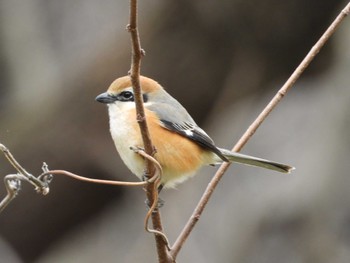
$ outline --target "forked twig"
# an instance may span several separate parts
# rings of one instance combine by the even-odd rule
[[[242,136],[233,148],[232,151],[240,151],[252,136],[269,114],[277,105],[285,95],[290,88],[291,88],[321,49],[344,19],[350,12],[350,1],[312,48],[307,55],[286,82],[269,103]],[[214,190],[222,177],[230,165],[229,163],[223,163],[215,175],[208,185],[205,191],[191,216],[180,234],[172,247],[170,254],[175,258],[189,235],[198,221]]]
[[[47,182],[43,181],[42,181],[26,171],[17,161],[7,147],[2,144],[0,144],[0,150],[2,151],[9,162],[14,168],[17,172],[23,176],[22,180],[24,178],[30,183],[35,186],[35,190],[39,193],[41,193],[45,195],[49,193],[49,188]]]
[[[18,162],[14,157],[7,147],[0,143],[0,151],[2,151],[4,155],[9,162],[14,168],[17,172],[17,174],[11,174],[4,177],[4,183],[7,191],[7,195],[4,198],[0,203],[0,213],[5,209],[12,200],[16,197],[18,193],[21,188],[21,182],[24,181],[28,182],[34,185],[36,191],[46,196],[49,192],[49,184],[52,178],[50,175],[45,176],[41,178],[38,178],[27,172]],[[43,166],[43,171],[45,172],[46,167]]]
[[[0,202],[0,214],[7,206],[17,195],[21,187],[21,181],[19,178],[23,175],[19,174],[12,174],[5,176],[4,181],[7,192],[7,194],[4,199]]]

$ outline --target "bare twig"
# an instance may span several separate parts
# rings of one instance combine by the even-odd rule
[[[35,186],[35,190],[39,193],[45,195],[49,193],[49,184],[52,178],[51,175],[43,176],[45,177],[38,178],[27,172],[17,161],[7,147],[0,143],[0,149],[4,154],[6,158],[9,162],[15,169],[19,173],[15,174],[12,174],[5,176],[4,181],[7,190],[7,194],[4,199],[0,203],[0,212],[2,212],[7,206],[17,195],[20,189],[21,181],[25,181],[30,183]],[[42,168],[45,173],[47,168],[46,166]]]
[[[0,203],[0,214],[7,206],[17,195],[20,189],[21,184],[22,180],[28,182],[35,186],[36,191],[41,194],[45,195],[49,193],[49,183],[51,182],[53,174],[59,174],[68,176],[73,178],[79,180],[92,183],[113,185],[124,186],[146,186],[150,183],[155,183],[158,179],[157,177],[153,177],[143,182],[127,182],[107,180],[103,180],[84,177],[64,170],[49,170],[47,165],[45,162],[42,167],[43,173],[36,177],[29,173],[21,166],[8,149],[2,144],[0,144],[0,149],[4,154],[7,159],[13,167],[17,170],[18,174],[12,174],[5,176],[4,181],[6,187],[7,193],[5,197]]]
[[[21,180],[18,178],[22,176],[21,174],[11,174],[6,176],[5,175],[4,182],[6,187],[7,193],[6,197],[0,202],[0,214],[7,206],[17,195],[21,187]]]
[[[0,144],[0,149],[4,154],[7,159],[17,172],[25,177],[31,184],[35,186],[36,191],[45,195],[49,193],[49,189],[48,185],[44,182],[35,177],[31,174],[26,171],[17,161],[11,153],[7,147],[6,147],[2,144]]]
[[[92,183],[101,184],[111,185],[126,186],[146,186],[150,180],[152,182],[154,179],[151,178],[149,181],[139,182],[126,182],[122,181],[106,180],[97,179],[84,177],[65,170],[48,170],[40,175],[39,178],[43,177],[42,176],[58,174],[65,175],[78,180]]]
[[[140,73],[141,59],[144,52],[141,48],[137,25],[137,0],[130,0],[130,19],[127,28],[131,35],[132,49],[132,56],[130,74],[131,81],[134,92],[137,116],[137,121],[138,121],[143,141],[145,151],[149,156],[153,156],[155,151],[151,141],[145,116],[145,112],[144,110],[140,84]],[[173,262],[168,252],[168,245],[166,241],[163,237],[164,234],[160,235],[155,233],[156,244],[159,262]],[[158,204],[158,195],[154,192],[157,191],[155,183],[149,183],[146,188],[146,193],[149,204]],[[163,229],[159,209],[155,209],[151,214],[152,219],[153,229],[163,234]],[[145,159],[145,173],[146,177],[151,178],[156,173],[156,169],[152,161]]]
[[[350,1],[312,48],[307,55],[286,82],[260,114],[242,136],[233,148],[232,151],[240,151],[248,141],[254,134],[261,124],[281,100],[287,92],[294,84],[309,65],[313,59],[318,53],[350,11]],[[175,242],[171,250],[171,254],[174,259],[177,256],[184,243],[198,221],[214,190],[222,177],[230,165],[229,163],[223,163],[209,184],[190,218]]]

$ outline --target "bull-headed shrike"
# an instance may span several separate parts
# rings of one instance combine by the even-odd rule
[[[163,171],[161,182],[162,187],[171,188],[193,176],[199,168],[205,165],[212,165],[219,164],[223,162],[235,162],[265,168],[284,173],[289,173],[294,167],[279,163],[234,152],[215,146],[214,141],[195,122],[184,107],[180,103],[164,90],[160,84],[149,78],[141,76],[140,80],[145,110],[145,114],[152,142],[156,149],[155,157],[162,167]],[[130,149],[130,147],[143,147],[143,143],[139,127],[136,118],[136,111],[132,84],[129,76],[125,76],[115,80],[110,86],[106,92],[101,94],[96,97],[96,101],[107,104],[109,114],[110,130],[114,143],[121,158],[126,165],[136,176],[142,180],[144,173],[144,160],[141,156]]]

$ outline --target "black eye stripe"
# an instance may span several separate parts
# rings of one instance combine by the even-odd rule
[[[118,100],[121,101],[134,101],[134,96],[132,92],[130,91],[125,91],[121,92],[118,96]]]
[[[123,91],[118,95],[116,96],[117,100],[122,101],[134,101],[134,94],[130,91]],[[144,94],[142,95],[144,103],[146,103],[148,100],[148,95],[146,94]]]
[[[141,95],[143,96],[143,101],[145,104],[148,100],[148,95],[146,94]]]
[[[121,93],[122,96],[127,99],[133,97],[133,93],[129,91],[125,91]]]

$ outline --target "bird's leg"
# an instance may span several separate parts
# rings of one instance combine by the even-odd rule
[[[158,197],[157,205],[153,212],[156,212],[157,209],[159,209],[164,206],[165,202],[163,199],[159,198]],[[146,206],[149,208],[153,207],[152,206],[152,205],[147,198],[145,201]]]
[[[165,202],[164,200],[159,197],[158,196],[157,204],[156,209],[153,211],[155,212],[157,208],[158,210],[159,209],[164,206]],[[149,209],[150,208],[152,207],[152,203],[147,199],[146,198],[145,203]],[[158,190],[157,188],[158,194],[159,194],[163,188],[163,184],[159,185]],[[147,177],[144,173],[143,178],[143,180],[147,180]]]
[[[164,186],[165,185],[161,184],[158,186],[158,194],[160,194],[160,193]]]

